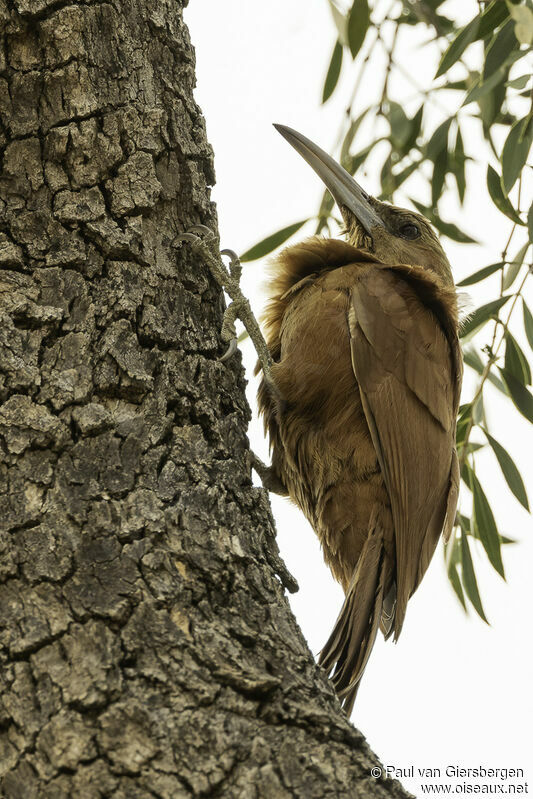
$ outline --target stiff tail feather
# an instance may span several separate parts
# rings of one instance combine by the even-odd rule
[[[378,629],[380,625],[389,630],[393,620],[388,615],[391,607],[390,598],[390,581],[387,573],[383,543],[383,527],[379,520],[379,515],[376,508],[370,527],[370,531],[362,551],[342,608],[329,638],[319,655],[319,663],[328,674],[333,670],[331,680],[347,714],[350,715],[362,675],[373,647]],[[383,606],[386,595],[389,601]]]

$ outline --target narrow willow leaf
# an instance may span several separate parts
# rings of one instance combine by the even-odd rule
[[[516,37],[521,44],[530,45],[533,43],[533,11],[528,7],[524,5],[518,6],[510,6],[510,12],[512,17],[515,22],[515,29]]]
[[[342,66],[343,52],[343,47],[338,40],[335,44],[324,84],[322,98],[322,103],[326,102],[332,94],[338,82]]]
[[[408,137],[404,144],[403,150],[404,156],[416,145],[416,141],[420,133],[422,123],[424,106],[422,104],[410,121],[410,132]]]
[[[516,340],[507,329],[505,336],[506,347],[504,368],[525,385],[531,385],[531,371],[525,355]]]
[[[464,609],[466,612],[466,604],[464,595],[457,567],[454,563],[450,563],[448,570],[448,577],[453,588],[455,593]]]
[[[476,475],[471,468],[467,465],[469,482],[473,495],[473,527],[474,531],[478,536],[486,552],[490,562],[498,573],[505,579],[504,567],[501,557],[501,545],[498,531],[490,505],[478,479]]]
[[[517,253],[513,259],[508,264],[506,268],[503,283],[503,289],[504,291],[511,287],[520,271],[522,265],[530,243],[528,241]]]
[[[496,317],[498,312],[509,299],[511,294],[492,301],[476,309],[463,323],[461,333],[461,337],[465,337],[476,331],[490,319]]]
[[[459,199],[462,205],[464,200],[466,188],[465,163],[466,163],[463,140],[460,127],[457,124],[457,130],[455,146],[453,155],[452,168],[456,182]]]
[[[282,244],[298,231],[309,219],[305,219],[280,230],[262,240],[245,252],[239,259],[243,262],[249,262],[260,258],[270,253]]]
[[[463,445],[467,432],[470,428],[472,422],[471,418],[472,412],[472,406],[471,402],[459,407],[459,413],[456,432],[456,441],[458,448]]]
[[[487,185],[491,199],[498,209],[515,223],[521,225],[525,225],[521,219],[516,211],[513,207],[508,197],[503,192],[500,177],[490,164],[488,165],[487,172]]]
[[[347,29],[348,42],[353,59],[355,58],[362,46],[368,29],[370,20],[369,15],[369,9],[367,0],[354,0],[354,1],[348,16]]]
[[[367,108],[354,120],[351,121],[349,127],[341,145],[340,158],[341,165],[343,165],[346,158],[349,154],[350,149],[354,139],[361,124],[369,109]]]
[[[436,78],[444,74],[461,56],[470,43],[476,39],[480,23],[480,16],[477,16],[461,30],[458,34],[452,41],[448,48],[444,53],[439,64],[435,77]]]
[[[523,312],[523,317],[524,327],[527,339],[530,347],[533,351],[533,316],[530,311],[524,300],[522,298]]]
[[[477,102],[479,107],[482,124],[483,133],[489,144],[491,137],[491,128],[495,121],[501,113],[506,93],[505,82],[508,78],[509,70],[507,66],[503,70],[503,80],[495,84],[489,92],[485,93],[478,97]]]
[[[517,46],[517,42],[514,29],[514,21],[508,20],[495,35],[493,40],[487,50],[483,67],[483,80],[484,82],[494,73],[498,70]]]
[[[348,46],[347,27],[347,21],[346,17],[338,8],[332,0],[329,3],[332,15],[338,34],[339,40],[343,46]]]
[[[493,274],[504,266],[504,262],[499,262],[497,263],[491,264],[481,269],[459,282],[457,286],[461,287],[471,285],[481,281]]]
[[[510,88],[519,89],[524,89],[531,77],[531,74],[526,74],[509,81],[505,84]]]
[[[444,187],[445,179],[448,169],[449,158],[447,150],[443,150],[435,159],[431,181],[431,198],[432,206],[436,207],[442,193]]]
[[[518,178],[526,162],[532,142],[532,126],[528,117],[527,117],[516,122],[512,127],[505,142],[502,153],[502,180],[504,190],[508,193]]]
[[[533,423],[533,396],[529,390],[518,380],[514,376],[505,369],[499,368],[500,373],[507,387],[512,400],[515,405],[522,415],[529,421]]]
[[[511,457],[501,444],[497,441],[483,428],[482,429],[497,459],[507,484],[514,495],[526,510],[530,510],[526,489],[519,471]]]
[[[481,80],[471,89],[463,101],[462,105],[465,106],[484,97],[497,86],[505,80],[509,71],[502,67],[485,80],[481,81]]]
[[[448,142],[448,136],[452,118],[450,117],[438,126],[433,133],[426,147],[426,156],[433,161],[443,150],[447,150]]]
[[[509,11],[505,2],[498,0],[493,0],[481,15],[480,23],[478,28],[477,39],[483,39],[493,32],[503,21],[509,17]]]
[[[478,425],[485,421],[485,415],[484,408],[483,395],[481,392],[473,404],[472,412],[472,416],[474,424]]]
[[[388,116],[391,132],[391,142],[401,153],[405,144],[409,137],[411,129],[411,121],[407,116],[401,105],[393,101],[389,101],[389,107]]]
[[[479,354],[473,346],[469,348],[464,348],[463,353],[464,362],[471,368],[481,375],[484,373],[485,366]],[[491,371],[489,371],[488,376],[489,381],[504,394],[508,397],[508,393],[502,381]]]
[[[468,541],[466,533],[462,530],[461,535],[461,553],[462,575],[464,587],[467,595],[479,616],[488,624],[488,621],[485,615],[478,588]]]
[[[516,279],[521,268],[521,264],[517,261],[511,261],[505,269],[504,279],[502,285],[504,291],[508,290],[512,285]]]

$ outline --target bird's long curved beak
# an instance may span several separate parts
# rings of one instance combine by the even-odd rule
[[[370,197],[352,177],[348,172],[323,150],[302,134],[284,125],[273,124],[277,131],[289,142],[314,170],[322,180],[340,208],[345,207],[354,214],[367,233],[371,234],[372,228],[378,226],[383,227],[384,223],[369,202]]]

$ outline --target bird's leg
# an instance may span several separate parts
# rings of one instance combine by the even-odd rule
[[[250,465],[256,472],[261,480],[264,488],[273,493],[275,493],[281,496],[288,496],[289,493],[287,489],[275,472],[273,466],[268,466],[252,451],[250,451]]]
[[[177,237],[176,241],[190,241],[194,248],[201,253],[214,278],[229,296],[232,301],[225,310],[221,332],[222,339],[229,345],[227,351],[219,360],[224,361],[228,359],[237,351],[237,344],[235,322],[237,318],[241,320],[255,348],[263,373],[265,381],[270,387],[274,387],[271,371],[272,361],[267,345],[247,299],[240,288],[240,279],[242,271],[242,266],[238,257],[234,251],[227,249],[219,251],[219,241],[214,232],[204,225],[197,225]],[[223,255],[230,257],[228,269],[222,260]]]
[[[237,350],[237,343],[235,321],[238,317],[243,323],[255,348],[263,372],[264,380],[276,396],[278,395],[271,373],[272,361],[267,345],[247,299],[242,292],[240,285],[242,266],[236,253],[232,250],[226,249],[219,251],[219,241],[214,232],[204,225],[193,226],[188,232],[179,235],[175,241],[188,241],[202,255],[214,278],[229,296],[231,301],[224,313],[221,334],[223,341],[229,345],[227,350],[219,361],[225,361],[232,357]],[[267,490],[285,496],[289,493],[272,468],[263,463],[261,459],[251,451],[249,460],[251,468],[255,470]],[[229,267],[224,266],[222,255],[229,257]]]

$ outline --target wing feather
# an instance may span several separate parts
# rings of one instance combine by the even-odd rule
[[[413,285],[392,268],[375,267],[365,270],[352,289],[349,321],[353,370],[359,385],[363,407],[391,503],[396,557],[396,605],[393,629],[396,638],[401,630],[407,603],[427,568],[446,520],[446,528],[455,513],[456,501],[454,446],[458,391],[457,343],[449,340],[451,325],[445,333],[435,313],[424,304]]]

